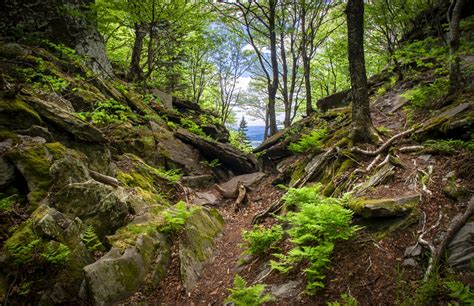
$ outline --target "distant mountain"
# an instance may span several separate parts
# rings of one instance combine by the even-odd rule
[[[251,142],[253,148],[254,147],[255,148],[256,147],[262,143],[264,136],[264,131],[265,127],[263,126],[248,126],[247,132],[247,136]]]

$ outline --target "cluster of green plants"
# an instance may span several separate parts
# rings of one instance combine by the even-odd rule
[[[96,251],[105,251],[105,248],[97,235],[93,226],[89,225],[81,236],[81,240],[89,251],[95,252]]]
[[[352,296],[349,294],[345,293],[341,295],[340,300],[341,301],[336,301],[328,302],[327,306],[356,306],[358,305],[358,301]]]
[[[180,169],[172,169],[166,170],[159,168],[153,168],[154,173],[160,177],[164,179],[173,184],[178,183],[181,178],[182,174]]]
[[[474,138],[469,141],[465,141],[457,139],[456,140],[450,139],[429,139],[424,144],[427,151],[434,153],[448,154],[452,154],[461,150],[465,149],[474,152]]]
[[[433,37],[429,37],[423,40],[415,41],[409,44],[406,44],[395,52],[395,56],[400,63],[404,64],[408,64],[414,62],[418,69],[423,68],[432,68],[436,65],[431,61],[427,61],[426,58],[435,58],[438,60],[445,61],[447,58],[448,50],[445,44],[443,44],[441,40]]]
[[[327,128],[325,126],[314,130],[307,134],[302,135],[300,139],[296,142],[290,144],[288,148],[291,152],[296,153],[300,153],[311,152],[316,153],[322,150],[323,144],[323,140],[328,134]]]
[[[160,232],[166,233],[168,234],[177,232],[181,230],[185,224],[188,218],[192,215],[196,208],[192,207],[188,207],[185,202],[179,201],[176,205],[163,212],[164,224],[159,227]]]
[[[448,90],[449,83],[448,79],[444,78],[438,78],[431,84],[418,86],[407,91],[401,95],[406,98],[411,102],[411,106],[417,109],[423,109],[428,107],[446,94]]]
[[[243,253],[259,255],[264,254],[271,250],[276,248],[277,244],[282,240],[284,232],[282,226],[277,224],[268,229],[262,226],[255,225],[252,230],[248,231],[243,231],[242,235],[246,243],[246,249]]]
[[[466,285],[459,281],[446,281],[444,284],[448,287],[449,291],[449,296],[457,300],[463,304],[466,305],[474,305],[474,292],[472,292],[469,286],[470,285]]]
[[[231,303],[232,303],[236,306],[257,306],[262,304],[266,302],[272,301],[272,296],[268,294],[264,294],[265,285],[261,284],[256,284],[249,287],[247,283],[241,276],[237,274],[234,279],[234,287],[229,290],[230,294],[225,301]]]
[[[247,153],[251,153],[253,149],[249,141],[246,136],[241,133],[237,131],[229,130],[229,141],[230,145],[242,152]]]
[[[6,250],[16,264],[22,266],[30,264],[39,263],[43,260],[47,263],[56,264],[56,265],[63,264],[67,261],[71,253],[69,247],[61,243],[55,242],[51,242],[47,244],[43,243],[41,239],[37,238],[29,240],[25,243],[16,241],[13,242],[9,240],[5,246]]]
[[[77,51],[62,44],[57,44],[45,39],[41,39],[41,43],[47,47],[55,51],[64,59],[77,65],[81,65],[85,63],[85,57],[82,56],[77,53]]]
[[[11,195],[0,200],[0,213],[9,212],[13,210],[13,203],[14,205],[17,199],[17,195]]]
[[[49,243],[48,245],[40,255],[46,262],[53,264],[61,264],[65,263],[68,259],[71,253],[69,247],[61,243]]]
[[[218,167],[222,165],[218,158],[211,160],[210,162],[206,160],[200,161],[200,163],[209,168],[214,168]]]
[[[197,135],[203,137],[208,137],[204,132],[200,126],[196,123],[190,119],[182,117],[180,121],[180,125],[184,128]]]
[[[50,73],[50,68],[42,58],[36,58],[37,64],[36,68],[27,67],[29,68],[17,68],[16,72],[21,75],[25,82],[32,85],[34,89],[48,91],[52,89],[57,93],[61,93],[69,86],[69,82],[66,80]]]
[[[112,124],[123,123],[129,120],[136,120],[137,116],[132,111],[129,107],[111,98],[104,101],[100,101],[96,103],[94,111],[90,112],[85,112],[75,113],[78,117],[85,121],[90,121],[96,124]]]
[[[336,241],[349,239],[360,228],[356,226],[351,226],[353,212],[343,207],[348,199],[347,197],[341,199],[337,198],[323,197],[320,193],[322,185],[318,184],[313,186],[297,189],[291,188],[282,200],[289,206],[295,208],[295,211],[288,212],[286,216],[280,217],[280,220],[288,224],[290,228],[287,232],[294,247],[286,254],[273,254],[278,260],[271,260],[271,268],[283,273],[287,273],[293,269],[297,263],[304,261],[310,264],[304,271],[307,278],[307,285],[306,290],[309,295],[313,294],[320,288],[324,287],[323,281],[325,277],[324,271],[330,263],[330,257],[334,248]]]

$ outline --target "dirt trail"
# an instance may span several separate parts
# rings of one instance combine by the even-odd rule
[[[233,200],[222,200],[217,208],[225,220],[225,226],[223,232],[215,242],[215,249],[212,257],[204,266],[200,279],[192,292],[187,294],[179,279],[179,263],[177,246],[174,246],[171,265],[168,270],[169,274],[155,291],[149,295],[141,293],[135,296],[132,301],[136,302],[145,300],[154,305],[159,305],[163,303],[169,305],[222,305],[224,300],[229,294],[228,288],[232,288],[234,276],[239,272],[238,262],[241,255],[244,250],[241,245],[243,241],[241,232],[252,228],[251,221],[254,215],[269,206],[281,196],[282,192],[271,185],[273,177],[267,176],[255,187],[248,194],[251,203],[246,203],[238,212],[234,212]]]

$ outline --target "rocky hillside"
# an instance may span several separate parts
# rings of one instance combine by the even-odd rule
[[[125,298],[142,286],[156,286],[165,275],[170,258],[170,244],[178,242],[173,233],[182,228],[192,231],[188,239],[178,239],[182,245],[182,273],[185,282],[193,283],[193,275],[209,254],[213,239],[222,228],[222,218],[216,210],[186,204],[189,191],[185,186],[204,187],[240,174],[254,172],[256,161],[228,145],[228,131],[212,115],[193,103],[176,99],[156,90],[140,93],[128,84],[94,75],[72,49],[44,41],[33,46],[2,42],[0,46],[1,91],[0,96],[0,187],[1,247],[0,298],[4,303],[19,304],[35,301],[42,304],[79,303],[109,304]]]

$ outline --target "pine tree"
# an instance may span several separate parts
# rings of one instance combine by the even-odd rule
[[[247,135],[248,127],[247,128],[247,123],[244,116],[243,116],[240,122],[238,132],[239,138],[244,146],[250,146],[250,141]]]

